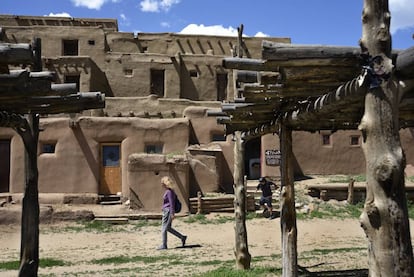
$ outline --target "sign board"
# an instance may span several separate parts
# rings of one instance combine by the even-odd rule
[[[281,158],[281,154],[280,150],[274,149],[270,150],[265,150],[265,155],[266,165],[273,166],[279,166],[280,164]]]

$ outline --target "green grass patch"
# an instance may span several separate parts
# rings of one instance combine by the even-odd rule
[[[352,252],[366,251],[367,249],[368,248],[360,247],[351,247],[349,248],[343,248],[323,249],[314,249],[310,251],[306,251],[301,253],[301,255],[305,256],[309,256],[326,255],[333,253],[337,254],[347,252],[345,253]]]
[[[355,182],[366,182],[366,176],[364,175],[355,175],[353,176],[334,176],[328,179],[327,183],[349,183],[352,178]]]
[[[70,264],[62,260],[58,260],[50,258],[39,259],[39,267],[42,268],[52,267],[59,266],[63,266],[68,265]],[[18,270],[20,266],[20,261],[7,261],[5,262],[0,262],[0,271],[3,270]]]
[[[129,263],[142,262],[146,264],[149,263],[156,263],[162,261],[167,261],[171,262],[181,258],[178,256],[131,256],[133,257],[126,256],[120,255],[122,256],[107,257],[109,258],[96,259],[92,260],[93,265],[94,264],[122,264]]]
[[[268,276],[280,276],[282,272],[281,268],[269,267],[257,267],[247,270],[239,270],[229,267],[222,267],[194,276],[203,277],[245,277]]]
[[[297,213],[297,217],[298,219],[327,218],[338,218],[342,219],[347,218],[359,218],[362,212],[364,204],[361,202],[354,205],[347,204],[343,206],[332,205],[328,203],[323,202],[318,205],[317,209],[313,210],[308,213]]]
[[[225,216],[217,215],[213,218],[207,218],[206,215],[202,214],[198,214],[194,215],[191,215],[187,217],[187,218],[183,220],[186,223],[190,223],[209,224],[221,224],[234,221],[234,217],[232,216]]]

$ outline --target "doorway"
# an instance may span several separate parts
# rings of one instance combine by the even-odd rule
[[[248,140],[245,145],[245,158],[244,162],[245,170],[245,174],[249,180],[253,180],[259,178],[261,174],[261,137],[260,137],[249,140]]]
[[[10,140],[0,140],[0,158],[1,156],[0,163],[0,193],[9,192],[10,171]]]
[[[113,195],[118,193],[122,191],[121,180],[121,160],[120,143],[102,143],[100,149],[101,158],[100,169],[100,179],[99,194],[106,195]]]

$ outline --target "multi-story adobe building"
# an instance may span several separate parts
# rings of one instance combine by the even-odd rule
[[[216,118],[207,116],[207,110],[220,109],[222,102],[233,99],[235,93],[233,72],[222,67],[222,59],[233,55],[237,49],[237,37],[190,35],[167,33],[133,33],[119,32],[116,19],[71,18],[0,15],[1,41],[11,43],[29,43],[36,37],[42,39],[42,53],[43,69],[56,72],[58,83],[76,83],[79,91],[100,91],[106,94],[106,108],[74,115],[42,116],[40,123],[41,130],[38,149],[39,189],[41,201],[86,202],[91,201],[96,203],[99,195],[119,194],[125,199],[131,199],[137,208],[159,211],[161,196],[160,177],[164,175],[173,176],[177,182],[182,199],[196,196],[197,191],[208,192],[218,191],[231,192],[233,185],[233,142],[230,136],[224,137],[224,127],[217,124]],[[361,140],[359,130],[315,133],[293,132],[293,147],[296,160],[296,172],[302,174],[365,174],[365,161],[360,145]],[[0,128],[0,193],[22,194],[24,185],[24,146],[19,136],[11,128]],[[275,134],[269,134],[245,143],[245,171],[248,179],[256,179],[260,176],[279,177],[278,160],[273,158],[279,149],[279,137]],[[260,59],[262,38],[244,37],[243,50],[245,57]],[[401,130],[401,139],[406,152],[408,168],[414,162],[413,141],[411,130]],[[289,43],[289,38],[266,38],[270,41]]]

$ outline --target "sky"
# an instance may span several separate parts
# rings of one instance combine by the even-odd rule
[[[88,0],[1,0],[0,14],[43,16],[62,16],[78,18],[108,18],[117,19],[119,31],[124,32],[166,32],[192,34],[223,35],[232,35],[237,36],[237,27],[243,24],[245,36],[276,37],[290,37],[293,44],[314,44],[352,46],[359,47],[358,42],[362,33],[361,17],[364,0],[237,0]],[[392,45],[394,49],[404,49],[414,46],[414,0],[388,0],[391,14],[391,23]]]

